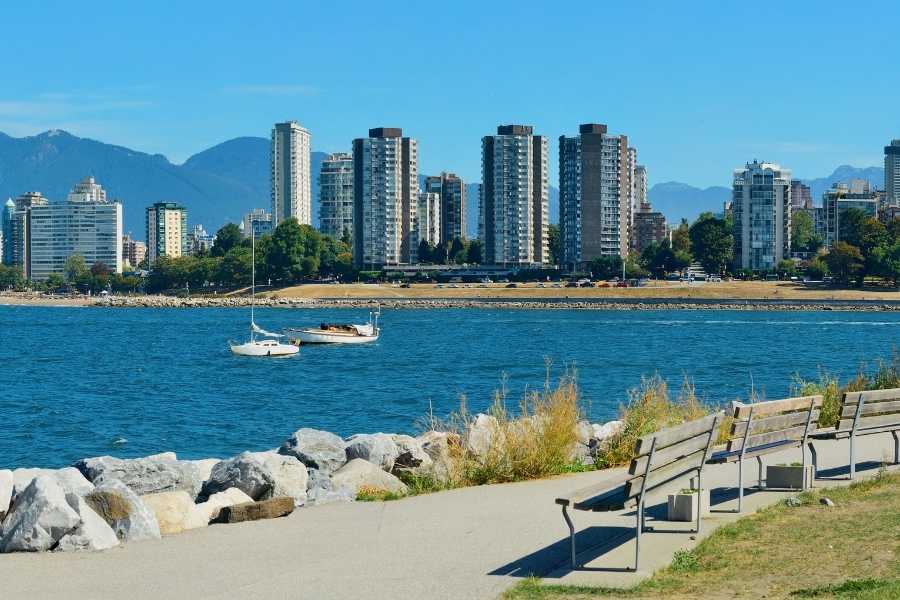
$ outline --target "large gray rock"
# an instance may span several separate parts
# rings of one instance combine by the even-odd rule
[[[129,542],[147,539],[160,539],[160,533],[159,525],[154,513],[134,491],[122,482],[117,480],[105,481],[93,492],[86,496],[86,501],[110,526],[120,540]]]
[[[207,525],[202,520],[197,518],[197,510],[192,498],[188,493],[182,490],[157,493],[142,496],[141,499],[154,514],[159,525],[160,532],[164,535],[178,534],[185,530]]]
[[[309,474],[306,505],[310,506],[326,504],[337,502],[351,502],[355,500],[355,493],[350,488],[344,487],[335,488],[330,477],[314,469],[310,469]]]
[[[11,503],[14,485],[14,480],[12,470],[0,470],[0,523],[2,523],[4,517],[10,507]]]
[[[602,425],[598,424],[592,424],[592,441],[596,444],[602,444],[620,432],[623,426],[623,422],[619,420],[613,420]]]
[[[398,452],[393,471],[403,470],[407,470],[415,472],[427,472],[432,467],[433,461],[429,455],[423,448],[421,443],[417,439],[407,435],[392,435],[391,437],[397,448]]]
[[[201,521],[207,524],[217,519],[222,509],[226,507],[253,502],[253,499],[237,488],[229,488],[227,490],[214,494],[206,501],[195,506],[195,510],[194,519]]]
[[[591,424],[585,420],[579,420],[575,426],[575,433],[577,442],[586,446],[590,445],[590,442],[593,436],[593,429]]]
[[[305,503],[307,498],[308,476],[307,467],[294,456],[284,455],[272,452],[255,452],[250,455],[263,464],[271,475],[274,485],[268,497],[280,497],[285,496],[293,498],[296,506],[301,506]],[[256,500],[267,498],[254,498]]]
[[[60,539],[76,529],[82,521],[81,516],[67,501],[66,494],[54,476],[40,475],[32,480],[18,495],[9,513],[3,523],[0,535],[0,552],[29,551],[44,551],[52,549]]]
[[[481,413],[478,413],[468,427],[466,434],[466,448],[469,453],[478,459],[482,460],[488,456],[494,446],[502,441],[502,433],[498,421],[494,416]]]
[[[245,452],[240,455],[221,461],[213,467],[210,477],[203,485],[199,498],[200,502],[205,502],[212,495],[226,490],[230,488],[237,488],[254,500],[271,498],[275,487],[275,480],[270,469],[250,452]]]
[[[333,473],[347,462],[344,441],[335,434],[325,431],[307,428],[303,428],[298,430],[282,444],[278,451],[280,454],[293,456],[297,458],[309,468],[316,469],[328,474]]]
[[[455,457],[461,450],[461,440],[459,435],[454,433],[434,431],[424,433],[416,439],[433,462],[429,474],[439,483],[445,484],[453,482],[456,477],[456,470]]]
[[[89,550],[94,551],[105,550],[119,545],[119,540],[116,534],[107,522],[93,510],[83,497],[74,493],[67,493],[65,497],[67,502],[80,515],[80,522],[76,528],[62,537],[57,544],[53,551],[74,551]]]
[[[120,459],[109,456],[104,456],[79,460],[74,465],[85,477],[96,485],[112,480],[119,480],[139,495],[180,490],[186,491],[192,498],[197,496],[203,483],[200,477],[200,471],[197,465],[189,461],[181,461],[172,458],[173,453],[165,453],[158,455],[135,459]]]
[[[358,458],[365,460],[379,467],[383,470],[389,472],[393,469],[395,461],[399,454],[398,448],[389,435],[381,433],[373,434],[359,434],[352,436],[346,440],[346,456],[348,461]]]
[[[185,462],[195,465],[198,472],[198,478],[201,483],[209,479],[213,467],[223,459],[211,458],[209,459],[187,460]]]
[[[345,487],[349,489],[355,497],[362,487],[372,492],[379,491],[406,494],[408,490],[407,486],[395,476],[382,470],[382,469],[368,461],[359,458],[354,458],[331,476],[332,484],[335,488]]]
[[[13,490],[12,495],[13,499],[26,488],[27,488],[34,479],[40,476],[49,476],[55,479],[65,493],[75,493],[82,496],[94,490],[94,485],[83,476],[77,469],[70,467],[59,469],[20,468],[13,471]]]

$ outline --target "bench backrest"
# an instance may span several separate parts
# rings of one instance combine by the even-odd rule
[[[763,446],[791,441],[801,442],[816,429],[821,408],[824,398],[820,395],[807,396],[753,403],[735,403],[732,424],[729,433],[727,452],[739,452],[746,446],[747,450]]]
[[[858,392],[846,392],[843,396],[840,421],[837,430],[850,430],[854,429],[859,430],[878,428],[888,428],[893,425],[900,427],[900,388],[877,390]]]
[[[638,439],[635,448],[635,457],[631,462],[628,473],[631,476],[625,484],[625,496],[626,502],[639,496],[643,490],[647,491],[681,477],[700,470],[710,455],[724,413],[720,412],[680,425],[661,430]]]

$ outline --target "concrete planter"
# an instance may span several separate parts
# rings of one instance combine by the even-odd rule
[[[778,465],[766,466],[766,488],[777,489],[794,489],[798,490],[812,487],[813,477],[813,468],[811,464],[805,467],[800,466]]]
[[[696,490],[688,492],[686,491],[668,495],[668,521],[692,522],[697,520],[698,498],[702,503],[702,516],[708,516],[710,508],[710,493],[708,489],[704,489],[699,491],[699,498]]]

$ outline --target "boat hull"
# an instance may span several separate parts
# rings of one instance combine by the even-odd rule
[[[337,332],[331,332],[320,330],[291,330],[289,333],[292,339],[296,340],[303,344],[361,344],[374,342],[378,340],[379,334],[369,335],[365,335],[349,334]]]
[[[232,353],[243,356],[266,357],[288,357],[297,354],[299,350],[298,346],[287,344],[263,344],[256,342],[249,342],[242,344],[233,344],[230,346]]]

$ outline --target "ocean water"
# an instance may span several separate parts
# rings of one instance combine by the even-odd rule
[[[526,390],[542,387],[548,370],[555,380],[569,367],[576,367],[587,411],[593,422],[612,419],[641,377],[658,373],[677,389],[687,377],[707,402],[721,404],[748,396],[751,389],[769,399],[788,395],[793,376],[815,377],[821,368],[846,378],[864,364],[892,356],[900,333],[900,313],[818,312],[527,310],[384,310],[381,320],[383,335],[376,344],[353,347],[305,347],[290,359],[258,359],[232,356],[226,342],[246,337],[249,313],[242,309],[119,309],[0,306],[0,467],[64,466],[79,458],[107,454],[129,457],[174,450],[182,458],[226,457],[242,451],[274,448],[299,427],[323,428],[344,435],[374,431],[417,433],[430,410],[441,417],[458,408],[462,395],[473,412],[488,407],[494,391],[504,384],[513,402]],[[321,321],[366,321],[365,310],[265,308],[257,311],[257,322],[266,329],[317,324]]]

